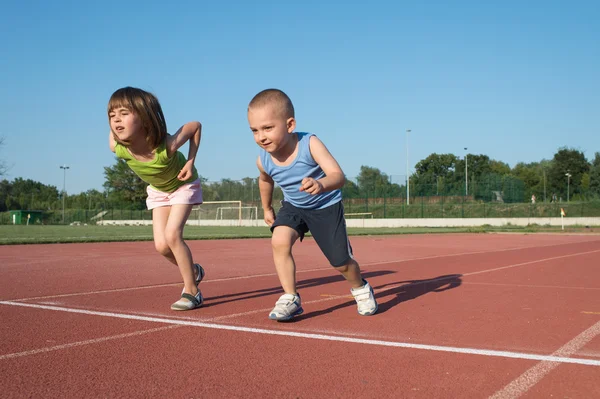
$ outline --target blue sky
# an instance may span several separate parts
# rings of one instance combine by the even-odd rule
[[[106,103],[114,90],[129,85],[152,91],[160,99],[171,133],[188,120],[200,120],[203,124],[203,136],[196,167],[208,180],[235,179],[257,175],[255,161],[258,151],[246,121],[246,104],[259,90],[274,87],[285,90],[294,102],[299,131],[313,131],[325,142],[348,176],[357,176],[361,165],[373,166],[401,181],[406,172],[406,129],[412,129],[409,139],[409,162],[411,166],[432,153],[463,153],[483,154],[511,165],[551,158],[560,146],[580,149],[590,160],[600,148],[600,1],[375,1],[361,2],[305,1],[100,1],[4,1],[0,18],[0,136],[5,138],[0,156],[10,167],[7,179],[22,177],[63,188],[63,172],[58,166],[67,164],[67,192],[72,193],[101,188],[104,181],[103,167],[112,165],[115,161],[107,145]]]

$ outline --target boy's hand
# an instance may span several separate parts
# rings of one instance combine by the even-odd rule
[[[314,179],[309,177],[310,178],[304,178],[301,183],[300,191],[305,191],[310,194],[313,195],[319,194],[319,193],[323,192],[323,188],[322,184],[318,181]]]
[[[270,208],[264,209],[264,220],[266,224],[270,227],[271,227],[275,220],[275,215],[274,211],[272,207],[268,207]]]
[[[180,181],[185,181],[189,179],[193,176],[193,163],[188,161],[184,166],[179,173],[177,177]]]

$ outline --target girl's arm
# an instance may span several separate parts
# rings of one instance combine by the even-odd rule
[[[181,127],[173,136],[168,135],[166,144],[167,150],[167,154],[169,157],[176,153],[179,148],[186,142],[189,141],[189,149],[187,161],[186,163],[178,174],[178,179],[185,182],[193,176],[193,168],[201,137],[201,126],[200,122],[189,122]]]
[[[201,136],[202,124],[196,121],[187,123],[180,128],[174,135],[167,135],[166,149],[169,157],[177,152],[177,150],[187,142],[190,141],[188,157],[188,162],[194,163],[199,146]]]
[[[112,131],[109,131],[109,146],[110,150],[114,153],[115,152],[116,140],[115,141],[114,135]]]

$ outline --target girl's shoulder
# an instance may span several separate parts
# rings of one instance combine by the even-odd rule
[[[133,158],[125,146],[117,142],[115,145],[115,155],[119,158],[123,159],[128,160]]]

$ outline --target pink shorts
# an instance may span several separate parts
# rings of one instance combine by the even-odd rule
[[[159,207],[179,204],[194,205],[203,203],[201,186],[200,182],[200,178],[190,183],[186,183],[173,192],[170,193],[162,192],[148,186],[147,191],[148,196],[146,201],[147,207],[150,210]]]

